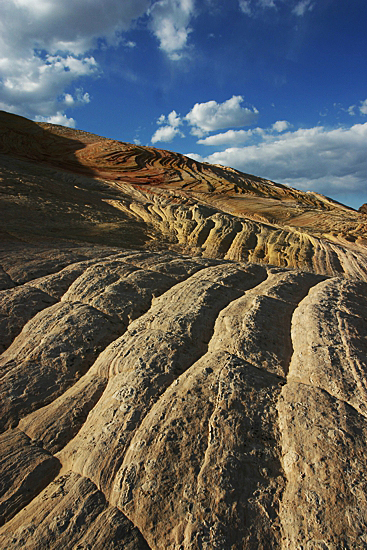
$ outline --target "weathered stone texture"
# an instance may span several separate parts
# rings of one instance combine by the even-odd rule
[[[78,550],[352,550],[367,549],[367,228],[362,215],[319,195],[305,193],[227,168],[197,163],[180,155],[104,139],[75,130],[34,123],[0,113],[0,140],[5,204],[0,245],[0,548],[38,550],[67,548]]]

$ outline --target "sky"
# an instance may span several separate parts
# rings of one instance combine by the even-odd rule
[[[18,114],[37,121],[45,121],[77,128],[113,139],[180,152],[198,160],[228,166],[303,190],[317,191],[355,208],[367,201],[367,0],[184,0],[4,0],[0,1],[0,109]]]

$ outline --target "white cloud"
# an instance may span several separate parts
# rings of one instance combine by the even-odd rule
[[[159,41],[161,49],[173,60],[180,60],[187,45],[188,38],[191,31],[190,22],[194,15],[195,11],[194,0],[159,0],[153,4],[149,12],[151,16],[151,28]]]
[[[229,130],[226,132],[212,135],[197,141],[198,144],[209,146],[228,145],[234,146],[239,145],[247,141],[251,138],[260,136],[261,138],[266,139],[267,135],[267,131],[259,127],[255,127],[257,128],[246,130]]]
[[[250,16],[252,13],[250,2],[249,0],[239,0],[239,6],[241,11],[245,14]]]
[[[160,126],[162,127],[158,128],[152,137],[151,140],[152,143],[161,142],[169,142],[173,140],[176,135],[180,133],[179,129],[177,127],[169,126]]]
[[[314,4],[311,4],[312,0],[301,0],[301,1],[297,3],[293,10],[292,10],[294,14],[298,16],[302,16],[308,11],[312,11]]]
[[[166,118],[164,114],[162,114],[157,120],[157,124],[160,125],[164,124],[166,122]]]
[[[20,0],[1,0],[0,6],[0,102],[4,109],[33,118],[40,116],[48,118],[61,115],[64,109],[87,103],[87,94],[83,100],[76,98],[71,102],[72,93],[64,91],[82,77],[96,76],[100,72],[94,57],[87,52],[97,47],[97,39],[102,39],[107,44],[116,44],[122,40],[121,31],[128,29],[132,20],[142,15],[149,6],[149,0],[105,0],[103,3],[97,0]]]
[[[60,125],[72,128],[75,128],[76,123],[74,119],[73,118],[69,118],[64,114],[60,112],[56,113],[58,114],[48,117],[36,116],[35,120],[39,122],[48,122],[48,123]]]
[[[68,93],[64,95],[64,101],[65,105],[70,106],[68,105],[72,106],[75,102],[75,101],[72,95]]]
[[[106,0],[102,2],[98,0],[37,0],[2,0],[0,12],[2,24],[1,33],[7,45],[23,49],[33,48],[37,45],[51,53],[55,53],[59,51],[68,51],[76,55],[81,54],[96,46],[96,39],[103,37],[110,43],[115,43],[120,40],[118,31],[127,30],[132,20],[142,15],[149,6],[149,0]]]
[[[196,103],[189,113],[185,117],[186,121],[192,126],[192,134],[202,137],[209,132],[232,127],[239,127],[252,124],[257,118],[258,112],[255,107],[249,108],[240,106],[243,101],[243,96],[233,96],[232,98],[222,103],[218,103],[214,100],[203,103]]]
[[[367,145],[367,123],[354,125],[349,128],[328,129],[322,126],[274,135],[267,134],[261,144],[242,147],[232,147],[220,152],[216,152],[204,158],[194,155],[195,160],[201,160],[215,164],[231,166],[247,173],[251,173],[306,190],[310,189],[328,194],[354,192],[358,191],[365,192],[367,176],[367,158],[365,153]]]
[[[199,162],[203,162],[205,161],[201,155],[194,153],[187,153],[184,155],[192,159]]]
[[[252,130],[244,131],[246,130],[229,130],[226,132],[217,134],[207,137],[203,139],[199,139],[197,143],[200,144],[210,146],[227,145],[237,145],[246,142],[253,134]]]
[[[272,130],[277,132],[280,133],[290,128],[291,126],[291,125],[288,121],[284,120],[278,120],[280,121],[276,121],[272,126]]]
[[[367,113],[367,99],[363,101],[358,102],[361,104],[359,106],[355,105],[355,104],[348,107],[349,108],[345,108],[339,103],[334,103],[333,105],[334,107],[339,109],[344,112],[347,112],[349,115],[354,116],[358,113],[355,112],[358,111],[360,115],[366,115]]]
[[[159,141],[164,142],[169,142],[173,140],[176,135],[184,136],[178,127],[182,125],[182,120],[180,116],[179,116],[174,109],[166,118],[163,114],[158,118],[157,123],[160,127],[156,131],[152,137],[150,142],[155,143]],[[166,124],[163,126],[161,125]]]
[[[175,128],[182,124],[182,122],[180,116],[179,117],[174,109],[167,117],[169,125]]]
[[[239,0],[239,7],[242,12],[246,15],[251,16],[256,16],[261,15],[262,11],[266,9],[274,9],[276,10],[282,5],[290,6],[289,7],[294,15],[298,16],[302,16],[308,11],[312,11],[314,4],[311,0],[287,0],[287,2],[284,0]]]
[[[177,135],[184,136],[178,129],[185,121],[191,128],[191,134],[202,137],[209,132],[230,127],[237,127],[251,124],[257,118],[258,112],[256,108],[252,106],[252,109],[241,107],[243,100],[243,96],[233,96],[232,98],[220,104],[213,100],[205,103],[197,103],[183,119],[174,110],[166,117],[163,113],[157,120],[157,124],[162,127],[157,129],[152,138],[152,143],[159,141],[170,141]],[[251,135],[255,133],[263,133],[262,129],[258,128],[245,132],[244,130],[238,131],[230,130],[224,133],[218,134],[198,141],[198,143],[208,145],[231,144],[243,143]]]
[[[359,108],[359,110],[361,114],[365,114],[366,116],[367,112],[367,99],[365,100],[360,102],[361,104]]]
[[[11,69],[4,71],[0,93],[1,100],[7,110],[14,110],[19,114],[34,117],[38,115],[45,116],[51,116],[59,111],[69,107],[75,107],[89,102],[89,94],[76,90],[75,95],[62,93],[64,89],[68,87],[76,80],[82,76],[93,76],[98,74],[98,67],[93,57],[85,57],[81,59],[68,55],[64,57],[60,55],[55,56],[47,55],[43,59],[33,54],[27,59],[23,58],[12,60]]]

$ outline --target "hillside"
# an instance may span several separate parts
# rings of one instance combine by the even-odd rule
[[[322,274],[335,275],[340,273],[366,280],[367,216],[316,193],[306,193],[228,168],[199,163],[176,153],[114,141],[69,128],[34,122],[2,112],[1,117],[0,146],[5,191],[2,195],[4,215],[1,229],[8,238],[16,239],[48,237],[122,246],[168,246],[178,251],[208,257],[261,263],[302,269]]]
[[[110,140],[80,131],[31,121],[0,112],[1,221],[0,244],[0,549],[238,550],[359,549],[367,547],[367,216],[315,193],[306,193],[228,168],[203,164],[172,152]]]

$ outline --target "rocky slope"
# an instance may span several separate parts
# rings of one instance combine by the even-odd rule
[[[201,256],[262,263],[295,268],[328,275],[342,274],[367,280],[367,216],[315,193],[306,193],[228,168],[199,163],[181,155],[153,148],[131,145],[75,130],[43,123],[36,123],[5,113],[0,113],[0,157],[4,190],[1,198],[4,214],[1,225],[3,234],[9,239],[53,238],[85,241],[115,246],[168,248]]]
[[[0,381],[0,548],[19,548],[223,550],[262,549],[367,549],[367,297],[365,239],[366,217],[320,196],[306,194],[227,169],[198,164],[179,155],[119,143],[71,130],[39,124],[5,114],[2,118],[3,222],[0,256],[0,328],[1,332]],[[297,216],[308,222],[297,227]]]

